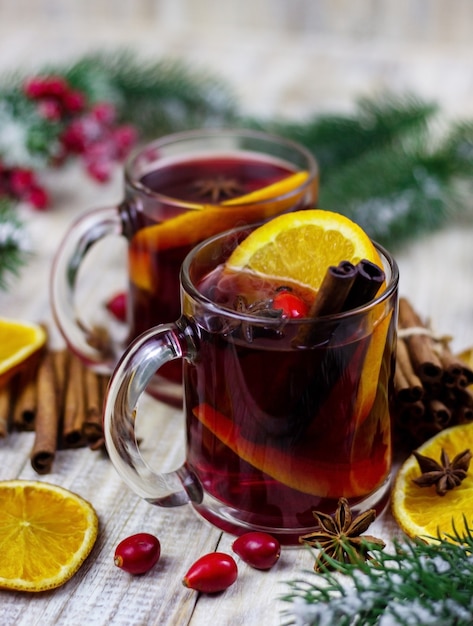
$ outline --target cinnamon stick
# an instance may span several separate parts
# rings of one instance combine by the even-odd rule
[[[444,378],[445,384],[463,387],[465,387],[473,383],[473,371],[462,361],[455,356],[451,351],[448,345],[444,345],[442,350],[440,352],[439,356],[444,372]]]
[[[8,384],[0,388],[0,437],[3,438],[7,436],[8,432],[10,413],[11,398],[10,393],[10,388]]]
[[[41,475],[50,472],[57,448],[59,425],[59,415],[56,392],[56,387],[53,363],[51,353],[46,352],[39,367],[37,378],[38,393],[35,426],[35,437],[31,455],[31,463],[34,470]]]
[[[85,418],[85,401],[84,374],[85,367],[80,359],[75,355],[71,355],[70,359],[67,382],[65,391],[62,434],[63,442],[66,447],[78,447],[84,445],[84,441],[82,433],[82,428]]]
[[[61,416],[63,415],[64,411],[65,397],[67,382],[69,376],[70,354],[68,350],[64,349],[57,351],[52,351],[52,357],[56,382],[58,409]]]
[[[438,426],[440,430],[446,427],[450,423],[451,419],[452,412],[442,401],[437,398],[433,398],[428,402],[427,413],[431,422],[436,426]]]
[[[315,320],[322,316],[342,312],[344,304],[356,277],[356,269],[354,265],[347,261],[343,261],[337,266],[330,266],[327,271],[322,282],[316,297],[308,313],[308,318]],[[300,329],[293,341],[293,345],[304,346],[308,346],[317,343],[321,340],[316,336],[319,329],[316,324],[307,323],[301,325]]]
[[[27,369],[21,374],[18,383],[18,390],[14,404],[13,415],[13,424],[16,429],[21,430],[30,431],[34,430],[34,424],[37,408],[37,368]]]
[[[406,343],[403,339],[398,339],[396,351],[396,364],[394,380],[394,388],[397,399],[404,404],[421,400],[424,394],[424,390],[420,379],[415,373],[411,363]]]
[[[400,336],[405,339],[408,346],[412,365],[414,370],[422,381],[431,384],[435,384],[439,382],[442,376],[442,365],[435,349],[435,344],[426,327],[409,302],[404,298],[400,298],[399,303],[399,327],[404,333],[400,332]]]
[[[87,441],[90,448],[95,449],[96,446],[101,447],[104,440],[102,421],[103,387],[102,376],[96,373],[91,368],[86,368],[85,373],[86,406],[85,413],[85,419],[82,428],[82,435]]]
[[[350,310],[366,304],[373,300],[384,282],[385,278],[385,273],[379,266],[363,258],[356,266],[356,270],[355,279],[344,303],[343,310]]]

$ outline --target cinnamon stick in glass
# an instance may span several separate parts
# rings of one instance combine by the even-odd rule
[[[356,270],[355,279],[344,303],[343,310],[347,311],[366,304],[373,300],[383,284],[385,279],[385,273],[379,266],[371,262],[366,259],[362,259],[356,266]]]
[[[308,313],[307,317],[316,321],[321,316],[342,312],[344,304],[356,277],[356,269],[354,265],[347,261],[343,261],[337,266],[330,266],[327,271],[322,282],[315,299]],[[320,339],[317,335],[317,324],[303,324],[292,342],[294,345],[307,346],[317,343]]]
[[[413,368],[423,383],[435,385],[441,380],[443,370],[442,365],[435,348],[435,343],[428,330],[407,299],[401,297],[399,301],[399,326],[402,330],[411,332],[400,333],[408,347]]]
[[[37,386],[38,390],[36,416],[35,423],[35,437],[31,455],[31,463],[34,470],[40,474],[45,474],[50,472],[52,464],[54,460],[58,442],[59,420],[60,419],[57,400],[55,376],[51,353],[47,351],[44,356],[39,366],[37,378]]]

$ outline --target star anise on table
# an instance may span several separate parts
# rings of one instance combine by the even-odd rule
[[[460,485],[467,475],[470,462],[472,455],[469,448],[456,455],[451,462],[445,450],[442,447],[440,463],[431,458],[422,455],[416,451],[413,452],[422,473],[420,477],[413,479],[414,483],[421,487],[427,487],[435,485],[436,491],[438,495],[443,496],[449,491]]]
[[[320,550],[314,566],[315,571],[319,572],[325,569],[333,569],[334,565],[331,560],[337,561],[343,564],[355,564],[373,559],[370,552],[373,548],[384,549],[386,543],[378,538],[368,535],[362,535],[375,519],[376,513],[374,509],[370,509],[354,518],[346,498],[340,498],[334,517],[322,512],[312,511],[319,527],[316,531],[299,537],[299,542]]]
[[[213,178],[199,179],[194,182],[193,187],[196,194],[201,197],[204,198],[208,197],[212,203],[216,203],[225,198],[231,198],[243,193],[243,188],[237,180],[233,178],[227,178],[223,176],[217,176]]]

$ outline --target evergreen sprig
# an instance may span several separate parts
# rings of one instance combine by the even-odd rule
[[[134,125],[140,132],[141,138],[155,138],[167,133],[207,126],[221,126],[231,123],[237,116],[236,100],[229,83],[207,72],[190,68],[179,60],[167,59],[156,61],[144,61],[129,51],[124,51],[115,54],[97,53],[85,56],[65,71],[60,68],[50,68],[53,72],[62,73],[73,86],[87,94],[92,101],[106,100],[115,104],[121,120]]]
[[[238,107],[231,85],[222,78],[186,65],[178,60],[143,60],[129,51],[88,54],[69,66],[49,65],[40,74],[63,76],[72,87],[86,95],[89,102],[107,101],[115,106],[121,123],[132,124],[138,131],[141,141],[190,128],[234,126],[256,128],[281,135],[302,143],[313,153],[319,163],[321,184],[318,206],[345,214],[360,224],[372,237],[392,250],[399,244],[440,227],[471,205],[473,162],[473,122],[463,121],[448,124],[440,118],[439,106],[410,95],[385,94],[381,97],[360,99],[350,114],[315,114],[303,121],[248,118]],[[17,73],[5,77],[0,86],[0,162],[16,166],[34,168],[39,172],[51,165],[61,128],[58,124],[41,116],[33,103],[25,97],[23,90],[25,77]],[[4,281],[1,276],[5,262],[0,268],[0,288]],[[2,253],[5,261],[9,249],[4,247]]]
[[[21,267],[26,263],[27,255],[24,244],[24,228],[12,204],[5,200],[0,198],[0,290],[5,290],[9,286],[11,279],[19,273]]]
[[[288,583],[290,591],[281,598],[291,606],[283,611],[284,625],[309,626],[396,626],[470,626],[473,622],[473,535],[465,520],[465,529],[462,534],[456,531],[445,539],[432,538],[429,543],[413,539],[395,540],[393,553],[376,551],[374,560],[353,565],[334,561],[329,564],[334,571],[314,572],[312,580],[296,580]]]
[[[310,149],[318,160],[321,176],[319,207],[340,212],[355,220],[375,239],[391,248],[423,233],[437,229],[467,204],[461,193],[466,185],[471,193],[473,138],[472,124],[463,122],[441,129],[438,107],[410,95],[400,96],[386,94],[376,99],[363,99],[358,102],[353,113],[348,115],[319,115],[304,123],[297,124],[281,122],[270,124],[269,128],[275,132],[298,141]],[[259,121],[254,123],[259,127],[264,127]]]

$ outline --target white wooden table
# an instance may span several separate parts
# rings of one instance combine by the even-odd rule
[[[28,461],[34,434],[14,432],[0,442],[0,480],[17,478],[46,480],[75,491],[93,504],[100,518],[100,532],[95,547],[81,570],[64,587],[34,596],[0,590],[0,626],[68,625],[121,626],[155,625],[164,626],[268,626],[279,623],[282,604],[277,597],[288,589],[283,584],[313,567],[312,555],[304,549],[285,549],[279,562],[270,572],[258,572],[240,563],[240,574],[235,586],[213,598],[185,589],[180,580],[193,560],[214,549],[229,551],[233,538],[202,522],[189,507],[161,510],[140,500],[125,486],[104,454],[83,449],[58,452],[50,475],[38,477]],[[137,28],[100,29],[92,19],[77,27],[67,36],[50,21],[42,23],[42,44],[38,44],[36,20],[26,24],[22,18],[16,29],[2,21],[3,69],[16,69],[15,65],[62,59],[65,53],[73,56],[104,45],[136,44],[139,51],[145,55],[182,54],[232,78],[247,110],[270,116],[286,112],[302,115],[319,107],[345,109],[351,105],[353,96],[363,95],[367,89],[381,87],[419,89],[422,96],[442,98],[456,114],[462,104],[470,114],[472,99],[456,97],[468,83],[458,72],[443,71],[442,76],[450,81],[447,89],[437,84],[438,72],[423,72],[437,61],[420,49],[416,64],[412,64],[411,50],[401,48],[380,56],[363,47],[363,42],[334,42],[333,49],[317,39],[270,36],[267,40],[258,33],[249,34],[243,47],[238,37],[228,37],[225,31],[216,32],[214,38],[179,36],[154,24],[145,32]],[[473,221],[461,225],[457,224],[415,242],[396,254],[401,270],[401,294],[409,297],[422,316],[429,316],[438,332],[455,335],[452,347],[457,351],[473,345]],[[48,295],[48,280],[52,256],[68,225],[85,208],[109,204],[121,198],[121,173],[105,188],[84,179],[75,167],[43,177],[53,194],[54,207],[49,213],[34,213],[25,208],[21,212],[27,223],[33,257],[7,294],[0,291],[0,316],[51,322]],[[126,536],[141,531],[155,533],[161,540],[162,556],[158,565],[144,577],[130,577],[112,564],[115,545]],[[148,400],[144,411],[160,434],[148,447],[164,466],[170,469],[179,465],[183,454],[183,432],[180,413]],[[388,539],[398,531],[388,511],[374,523],[373,534]],[[459,56],[445,57],[458,70]],[[327,71],[313,76],[317,66]],[[451,82],[458,77],[457,91]]]
[[[176,509],[159,509],[141,500],[125,486],[105,454],[87,449],[58,451],[51,474],[39,477],[30,466],[29,456],[33,441],[33,433],[14,432],[0,442],[0,479],[20,478],[45,480],[68,488],[89,500],[97,511],[100,521],[100,534],[91,555],[78,573],[60,589],[36,595],[0,591],[0,624],[4,626],[61,625],[133,625],[185,626],[278,624],[283,603],[278,598],[287,589],[283,582],[298,577],[313,566],[313,556],[305,549],[285,549],[278,564],[270,572],[258,572],[240,562],[240,574],[236,584],[217,597],[201,595],[182,586],[181,581],[187,569],[199,556],[216,549],[230,551],[233,537],[223,533],[204,522],[187,506]],[[430,317],[437,331],[454,335],[453,348],[458,351],[473,344],[473,294],[471,268],[473,264],[473,223],[450,227],[412,243],[397,254],[401,272],[401,293],[409,298],[422,316]],[[68,225],[76,214],[88,207],[120,198],[121,174],[104,189],[82,179],[82,174],[73,167],[69,171],[53,174],[50,182],[61,202],[48,213],[34,213],[25,208],[21,211],[26,218],[34,256],[7,293],[0,293],[0,315],[51,323],[48,288],[51,258]],[[145,448],[154,462],[167,469],[178,467],[183,457],[182,413],[147,398],[143,406],[143,428],[148,433]],[[113,565],[113,555],[116,544],[127,535],[143,531],[155,533],[161,541],[163,555],[158,565],[144,577],[131,577]],[[388,511],[375,522],[373,533],[387,540],[398,530]]]

